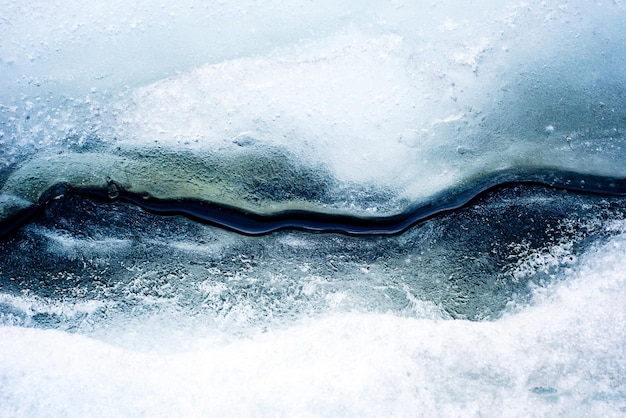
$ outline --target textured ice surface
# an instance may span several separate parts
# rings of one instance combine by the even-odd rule
[[[291,300],[289,313],[296,316],[284,326],[259,327],[241,337],[234,337],[228,329],[222,337],[204,317],[133,314],[102,340],[56,330],[27,329],[13,326],[1,326],[0,398],[5,416],[82,415],[168,416],[173,414],[237,416],[248,415],[380,416],[483,415],[521,416],[582,414],[620,417],[626,408],[624,302],[626,287],[621,269],[626,246],[622,222],[612,224],[613,238],[591,247],[557,276],[561,279],[531,291],[530,302],[493,322],[475,322],[443,319],[436,310],[425,307],[418,313],[399,315],[394,311],[380,312],[365,307],[344,311],[324,307],[318,316],[299,315],[292,309],[298,306]],[[208,301],[227,290],[237,278],[232,276],[225,285],[200,283]],[[70,301],[56,302],[89,316],[98,306],[73,306]],[[286,236],[279,238],[293,245],[308,245],[301,237]],[[281,314],[274,306],[267,310],[265,324],[271,323],[271,314]],[[323,285],[323,279],[306,281],[302,293],[310,286]],[[233,315],[245,318],[246,312],[243,306]],[[333,279],[347,278],[345,273],[335,273]],[[342,303],[338,293],[332,293],[335,303]],[[156,304],[168,295],[153,296]],[[261,303],[259,293],[252,300]]]
[[[131,7],[143,19],[121,18],[122,5],[91,6],[66,16],[53,5],[32,5],[39,12],[61,13],[60,26],[42,24],[37,32],[27,33],[26,6],[11,5],[5,25],[9,42],[1,48],[7,59],[1,66],[7,86],[2,111],[2,158],[5,163],[2,214],[15,212],[8,199],[25,199],[36,205],[49,187],[61,184],[75,188],[95,187],[104,190],[111,181],[128,190],[154,197],[205,200],[265,213],[296,209],[383,216],[397,214],[494,173],[538,170],[626,179],[624,137],[626,116],[623,25],[626,12],[621,2],[589,6],[587,2],[517,4],[484,1],[450,8],[438,3],[404,2],[359,5],[357,13],[344,6],[295,7],[289,19],[273,16],[274,4],[156,6],[141,2]],[[144,68],[154,61],[155,37],[167,33],[169,42],[188,40],[179,50],[167,48],[151,73]],[[248,182],[261,191],[253,203],[237,185]],[[262,196],[270,189],[288,190],[280,195]],[[232,18],[243,33],[225,25]],[[124,54],[137,54],[137,60],[123,61]],[[248,25],[244,15],[264,26]],[[578,177],[570,187],[584,188]],[[108,59],[98,60],[91,55],[96,51]],[[35,75],[39,71],[48,71],[48,78]],[[103,16],[102,21],[93,22],[93,15]],[[170,28],[183,28],[184,36]],[[207,47],[197,46],[199,36]],[[544,182],[559,182],[549,176]]]
[[[274,1],[158,2],[151,0],[95,2],[0,1],[0,230],[28,217],[28,223],[0,239],[0,416],[622,416],[626,413],[625,204],[620,196],[626,179],[626,7],[622,1],[474,1],[455,4],[441,1],[291,2]],[[375,218],[402,213],[416,206],[449,202],[458,191],[467,200],[486,185],[511,180],[531,180],[599,194],[586,195],[525,184],[490,191],[457,210],[428,219],[395,236],[353,236],[285,230],[260,237],[244,236],[178,216],[159,216],[127,203],[129,196],[147,206],[159,200],[172,205],[205,201],[238,209],[244,214],[323,213]]]
[[[320,312],[361,310],[419,316],[430,311],[445,318],[497,319],[509,303],[524,303],[530,291],[529,282],[539,286],[551,281],[567,267],[576,263],[578,257],[590,244],[614,234],[606,225],[623,217],[624,204],[620,198],[603,198],[525,187],[514,187],[489,194],[466,208],[421,224],[396,237],[351,237],[334,234],[313,234],[287,231],[263,237],[247,237],[198,224],[180,217],[161,217],[121,203],[98,203],[80,197],[63,197],[56,200],[26,228],[0,244],[4,256],[0,265],[4,277],[3,288],[13,301],[23,295],[36,306],[91,299],[104,309],[61,316],[15,306],[9,310],[12,320],[25,325],[61,328],[90,333],[94,322],[99,324],[95,330],[118,326],[117,320],[132,321],[129,312],[144,313],[181,310],[181,316],[209,316],[234,332],[238,327],[257,326]]]

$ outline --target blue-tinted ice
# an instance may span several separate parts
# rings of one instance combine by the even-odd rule
[[[0,416],[502,416],[622,416],[626,406],[626,284],[624,280],[626,185],[626,7],[622,1],[476,1],[453,5],[440,1],[341,2],[321,1],[156,2],[152,0],[95,2],[3,1],[0,17]]]

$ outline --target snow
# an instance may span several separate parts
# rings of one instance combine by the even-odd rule
[[[68,188],[109,191],[112,199],[127,191],[147,198],[204,200],[266,215],[292,209],[371,216],[393,215],[499,172],[543,170],[574,173],[575,187],[594,188],[593,176],[626,179],[626,6],[623,1],[374,1],[196,1],[114,0],[105,2],[0,0],[0,223],[46,200],[50,203],[33,224],[0,243],[0,417],[75,416],[621,416],[626,414],[626,281],[626,229],[621,200],[543,191],[526,198],[519,190],[497,193],[463,210],[425,222],[397,237],[379,238],[284,232],[257,238],[241,236],[176,217],[159,218],[114,202],[95,206],[63,194]]]
[[[562,281],[536,291],[531,304],[494,322],[397,317],[386,313],[332,313],[313,319],[304,318],[286,328],[272,329],[246,337],[217,341],[189,333],[176,336],[181,346],[144,349],[121,348],[102,341],[58,331],[0,327],[0,373],[3,383],[0,393],[4,416],[84,415],[165,416],[178,415],[271,416],[433,416],[476,416],[495,415],[515,417],[572,414],[621,417],[626,407],[625,309],[626,279],[621,267],[626,250],[626,236],[621,235],[589,251]],[[175,324],[156,323],[149,332],[167,334]]]

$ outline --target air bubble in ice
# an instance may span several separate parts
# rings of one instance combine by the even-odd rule
[[[107,189],[107,194],[109,198],[113,200],[117,198],[119,195],[119,187],[113,182],[109,182]]]
[[[253,135],[249,132],[243,132],[235,136],[232,140],[232,142],[242,147],[244,147],[254,145],[257,141]]]
[[[557,390],[555,388],[546,386],[539,386],[532,389],[531,388],[531,392],[540,395],[549,395],[556,394]]]

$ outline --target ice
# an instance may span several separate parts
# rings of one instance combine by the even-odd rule
[[[621,416],[626,406],[624,343],[626,338],[624,327],[626,287],[620,267],[626,250],[626,237],[621,235],[585,253],[582,262],[563,278],[567,280],[536,291],[531,304],[497,321],[478,323],[398,317],[390,314],[354,313],[332,314],[322,318],[301,321],[285,329],[275,330],[224,343],[198,340],[192,349],[167,353],[127,351],[96,340],[60,332],[3,327],[0,332],[3,413],[8,416],[81,415],[169,416],[173,414],[234,416],[249,415],[375,416],[484,415],[518,416],[579,413],[584,415]]]
[[[208,149],[221,152],[247,144],[284,148],[306,161],[323,162],[338,180],[389,187],[413,201],[485,173],[520,167],[555,169],[622,177],[622,126],[616,115],[624,113],[621,75],[614,73],[616,61],[580,56],[575,59],[573,50],[560,51],[549,67],[517,50],[503,55],[498,46],[505,42],[500,38],[479,38],[477,46],[463,45],[463,53],[441,52],[410,33],[374,36],[355,30],[264,57],[242,58],[209,65],[138,89],[125,111],[121,111],[122,143],[145,144],[154,142],[161,146],[188,149]],[[521,43],[523,34],[514,29],[507,33],[507,42]],[[596,85],[604,80],[612,86],[608,92]],[[581,79],[566,76],[570,71],[585,74]],[[552,139],[545,134],[546,122],[550,123]],[[240,142],[241,134],[249,140]],[[574,65],[567,73],[564,68]]]
[[[624,6],[618,2],[590,8],[586,3],[553,4],[549,2],[525,4],[482,1],[449,9],[440,3],[360,4],[358,14],[347,5],[302,5],[284,10],[290,18],[274,16],[275,3],[201,5],[197,4],[155,5],[146,0],[125,8],[119,3],[81,8],[69,1],[66,16],[56,5],[33,5],[44,21],[34,33],[24,33],[32,19],[23,6],[11,5],[8,13],[6,54],[21,57],[5,67],[7,90],[3,112],[5,177],[4,194],[36,203],[46,187],[66,183],[73,188],[98,187],[111,180],[138,193],[177,199],[203,199],[261,213],[275,213],[283,202],[288,208],[382,216],[397,214],[485,178],[537,180],[529,173],[542,170],[549,173],[541,181],[560,184],[558,172],[624,179],[624,127],[623,24]],[[246,158],[287,159],[296,167],[319,171],[325,192],[324,200],[308,196],[250,205],[238,189],[213,190],[214,178],[198,171],[197,159],[226,160],[237,166],[243,152]],[[265,188],[302,189],[301,179],[286,178],[279,169],[262,179]],[[259,175],[256,164],[225,174],[225,182],[235,184]],[[122,174],[106,160],[128,161]],[[44,178],[46,183],[23,184],[23,177]],[[38,82],[33,72],[43,71],[51,75]],[[98,73],[113,73],[110,80],[101,82]],[[34,163],[17,164],[34,153]],[[104,61],[93,56],[94,51],[110,57]],[[58,25],[47,20],[61,13]],[[577,180],[564,186],[584,188]],[[180,50],[167,45],[186,42]],[[31,64],[25,57],[29,53],[36,57]],[[29,80],[39,86],[32,93]],[[155,59],[155,44],[162,44]]]
[[[4,86],[12,88],[17,81],[22,89],[33,82],[60,84],[63,89],[78,96],[92,91],[115,90],[128,84],[143,83],[207,62],[214,62],[235,56],[252,54],[303,38],[323,36],[339,27],[342,18],[353,10],[350,4],[340,5],[330,1],[311,3],[301,2],[288,7],[276,1],[248,1],[235,4],[224,2],[205,3],[196,1],[165,3],[151,0],[115,1],[103,3],[66,0],[62,2],[33,1],[27,5],[10,1],[3,1],[3,17],[1,21],[5,41],[1,47],[1,65],[9,78],[3,78]]]
[[[135,106],[122,118],[129,126],[123,141],[143,143],[156,141],[159,145],[219,149],[242,146],[238,139],[243,133],[258,144],[285,147],[298,154],[317,154],[317,159],[332,166],[339,178],[345,178],[349,169],[351,173],[350,180],[363,181],[382,176],[376,168],[381,161],[398,161],[398,168],[388,175],[397,178],[405,168],[401,154],[407,150],[394,139],[415,125],[416,106],[413,92],[409,88],[412,84],[411,76],[404,64],[406,59],[401,37],[396,36],[368,39],[353,35],[331,41],[329,45],[303,47],[314,50],[315,54],[294,53],[295,57],[283,54],[276,58],[247,58],[224,62],[196,70],[183,76],[166,80],[139,90],[134,97]],[[360,170],[355,174],[355,167],[372,166],[373,170]]]
[[[97,203],[86,197],[62,196],[51,203],[33,223],[2,242],[4,291],[12,295],[37,295],[62,302],[82,298],[119,303],[115,309],[69,318],[51,318],[24,311],[23,316],[35,326],[40,321],[58,321],[58,327],[91,334],[114,329],[145,317],[174,315],[183,330],[184,317],[205,319],[225,331],[248,333],[250,327],[270,327],[298,317],[333,311],[393,312],[399,315],[485,320],[498,318],[509,303],[521,303],[529,297],[529,284],[544,285],[578,262],[579,256],[590,244],[618,232],[612,225],[623,217],[624,205],[620,198],[579,195],[528,187],[503,189],[452,213],[415,226],[397,237],[355,237],[287,231],[263,237],[247,237],[197,223],[189,219],[151,214],[121,202]]]
[[[626,34],[624,1],[476,1],[461,3],[403,0],[353,2],[252,0],[203,2],[142,0],[97,2],[0,1],[0,417],[79,416],[623,416],[626,412],[626,284],[622,266],[626,250]]]

